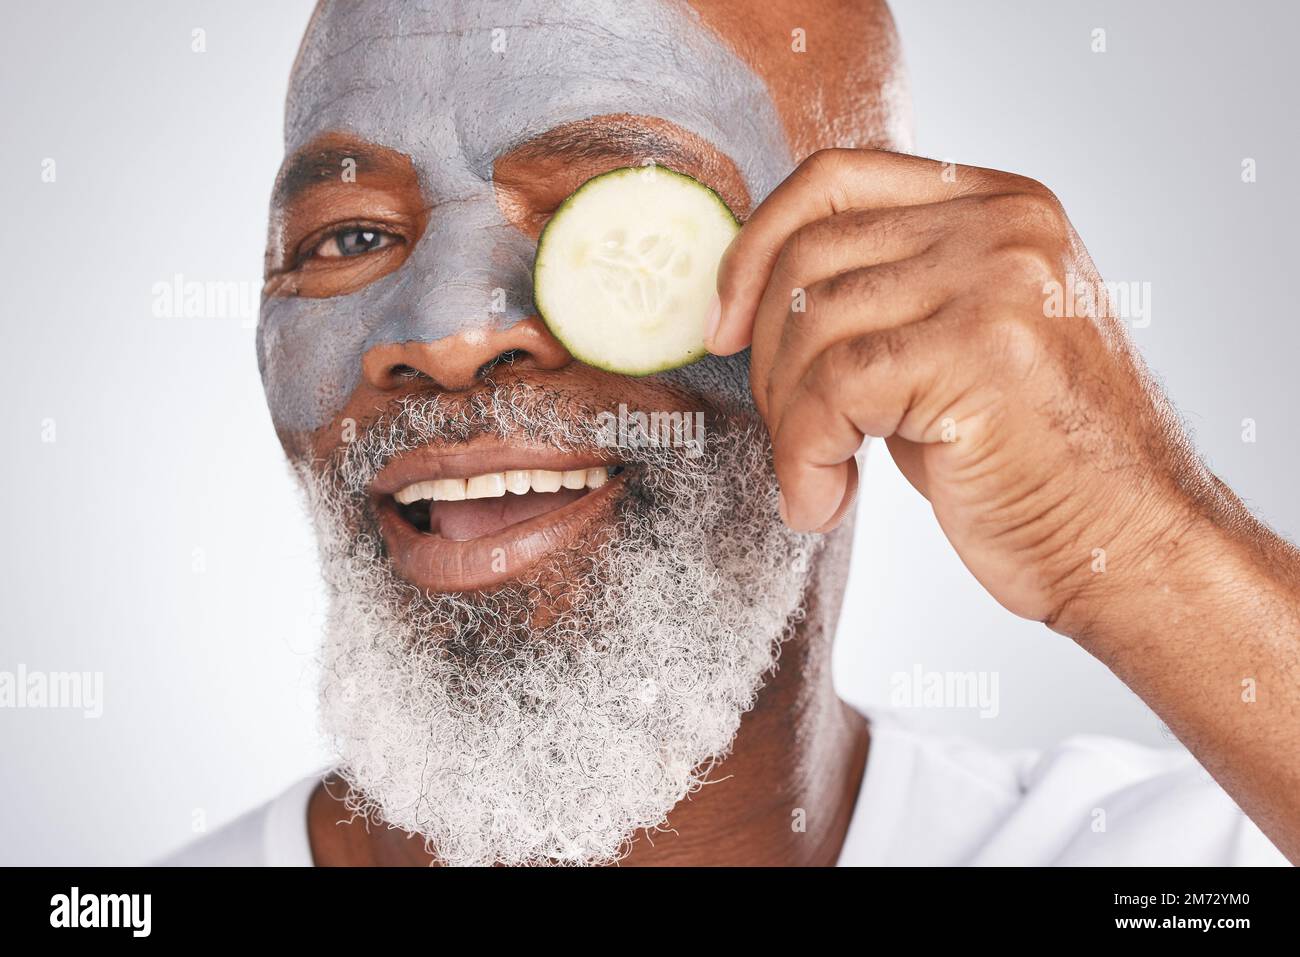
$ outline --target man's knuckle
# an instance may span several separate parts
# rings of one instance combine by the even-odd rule
[[[1041,184],[1019,177],[1018,179],[1033,185],[1019,185],[1015,188],[1003,188],[985,198],[986,205],[993,213],[997,219],[1008,225],[1056,234],[1068,229],[1068,219],[1061,203],[1053,193]]]
[[[1002,191],[1030,195],[1050,195],[1050,190],[1041,182],[1031,177],[1022,174],[1011,172],[1000,172],[999,183]]]
[[[893,360],[898,351],[893,337],[884,332],[874,332],[852,337],[843,341],[835,350],[835,362],[837,377],[834,381],[839,381],[838,376],[861,374],[878,369],[883,364]]]
[[[791,175],[791,179],[801,181],[805,184],[815,184],[824,178],[829,172],[828,167],[831,162],[826,149],[819,149],[806,157],[797,165]]]
[[[1031,201],[1028,195],[1019,191],[1000,189],[999,191],[987,193],[981,199],[985,214],[991,216],[997,224],[1018,222],[1027,212]]]
[[[1028,377],[1039,362],[1044,346],[1044,333],[1043,320],[1027,317],[1023,312],[1003,313],[990,324],[986,333],[986,342],[991,359],[996,362],[1010,381],[1018,381]]]
[[[823,147],[813,152],[802,165],[815,170],[824,171],[838,167],[843,161],[848,150],[838,147]]]
[[[885,281],[882,275],[887,266],[866,266],[844,271],[825,279],[823,295],[828,303],[846,300],[857,302],[864,302],[881,292]]]
[[[787,310],[787,338],[802,339],[811,335],[822,318],[825,301],[819,292],[819,284],[814,284],[808,289],[796,289]]]
[[[1060,259],[1056,252],[1043,245],[1035,243],[1015,242],[999,246],[993,254],[997,278],[1000,285],[1012,291],[1032,290],[1035,295],[1041,295],[1043,286],[1057,279],[1060,268]]]
[[[1069,226],[1069,221],[1063,205],[1057,197],[1045,187],[1039,192],[1032,195],[1033,203],[1030,210],[1030,218],[1036,223],[1054,234],[1058,234],[1068,230]]]
[[[827,229],[824,221],[819,220],[799,226],[788,236],[779,253],[774,273],[784,284],[793,288],[802,286],[810,266],[816,263],[819,257],[818,252],[823,249],[827,233]]]
[[[843,208],[846,204],[842,184],[853,169],[852,163],[857,151],[839,147],[831,147],[817,150],[801,162],[792,175],[805,183],[807,187],[822,193],[833,209]]]
[[[812,335],[819,326],[827,325],[836,311],[836,305],[849,297],[863,295],[864,291],[860,274],[866,270],[851,270],[817,280],[802,290],[798,299],[791,304],[789,315],[793,335]]]

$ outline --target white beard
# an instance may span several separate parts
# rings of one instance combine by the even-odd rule
[[[611,540],[558,556],[526,579],[483,593],[429,596],[394,576],[360,490],[393,453],[434,440],[457,441],[477,433],[527,435],[567,448],[593,446],[594,428],[576,427],[573,405],[558,406],[543,393],[517,385],[496,390],[453,413],[435,399],[408,399],[382,429],[372,429],[327,471],[298,466],[317,528],[323,572],[332,594],[323,653],[322,716],[349,788],[345,803],[353,813],[423,837],[428,851],[446,865],[606,863],[625,855],[638,831],[660,827],[677,802],[700,787],[711,767],[728,753],[743,713],[749,709],[801,612],[816,538],[791,533],[779,522],[767,438],[758,426],[727,418],[728,428],[709,432],[704,455],[693,459],[681,449],[619,450],[623,460],[637,464]],[[561,580],[562,601],[535,585]]]

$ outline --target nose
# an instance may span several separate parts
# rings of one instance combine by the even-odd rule
[[[363,355],[362,372],[368,384],[381,391],[409,390],[413,371],[425,377],[440,391],[463,391],[473,388],[496,361],[508,357],[514,369],[559,370],[572,361],[572,356],[536,316],[529,316],[505,328],[477,326],[431,341],[386,342],[375,345]]]

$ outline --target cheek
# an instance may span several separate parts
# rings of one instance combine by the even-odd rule
[[[259,367],[272,420],[279,432],[306,432],[326,426],[345,403],[359,381],[367,331],[358,324],[346,321],[351,311],[343,300],[311,300],[296,298],[275,298],[264,301],[257,337]]]
[[[695,393],[711,405],[743,413],[756,413],[749,382],[749,351],[729,356],[710,356],[691,365],[664,373],[657,377],[668,385]]]
[[[382,397],[378,398],[371,392],[363,388],[354,396],[352,401],[326,424],[315,429],[276,428],[276,434],[287,457],[292,463],[323,462],[329,460],[343,449],[364,436],[366,431],[383,407]]]

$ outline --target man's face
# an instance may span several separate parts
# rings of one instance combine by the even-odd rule
[[[318,12],[295,69],[286,120],[287,159],[273,214],[268,286],[258,343],[272,413],[281,432],[315,431],[332,425],[364,383],[362,357],[382,344],[433,341],[511,325],[532,314],[530,271],[537,232],[555,206],[589,176],[628,163],[660,161],[705,180],[743,215],[789,171],[791,158],[774,105],[761,80],[683,5],[667,2],[628,5],[591,2],[328,4]],[[314,256],[316,234],[350,220],[402,239],[365,257]],[[681,377],[711,391],[743,395],[716,361]],[[348,159],[356,160],[356,183],[343,178]],[[728,376],[738,379],[744,364],[736,361]]]
[[[711,185],[743,217],[792,164],[775,107],[761,80],[683,5],[532,2],[326,4],[317,12],[294,72],[287,116],[287,157],[276,190],[258,351],[273,420],[309,495],[332,597],[322,708],[356,807],[424,837],[443,860],[467,862],[610,859],[640,828],[655,827],[731,740],[799,610],[815,543],[779,525],[766,437],[749,401],[744,357],[707,360],[669,374],[634,381],[575,363],[533,315],[530,274],[537,235],[552,211],[581,182],[608,169],[654,160]],[[608,417],[623,405],[629,412],[703,414],[703,441],[648,448],[608,447]],[[410,499],[425,482],[462,482],[493,494],[462,501]],[[527,472],[529,491],[500,493],[497,482]],[[554,490],[553,472],[587,475],[585,482]]]

